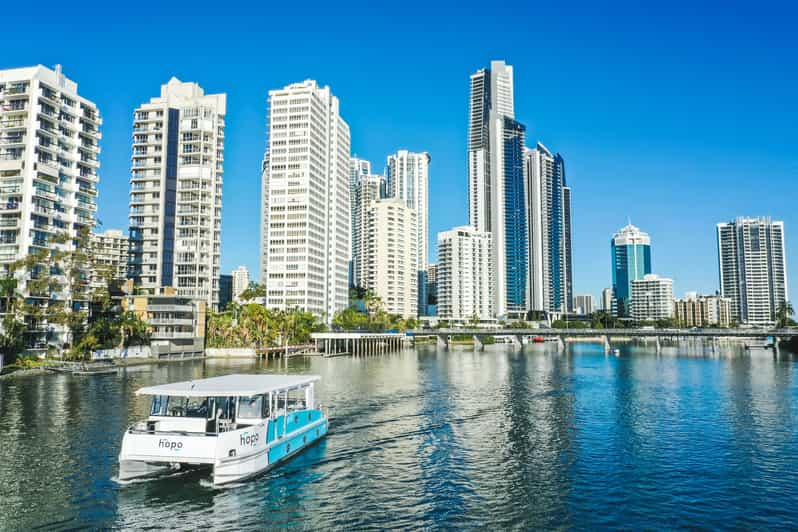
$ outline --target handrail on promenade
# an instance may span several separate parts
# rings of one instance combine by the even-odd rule
[[[596,329],[574,328],[559,329],[543,328],[515,329],[485,328],[447,328],[445,329],[419,329],[408,331],[414,336],[433,336],[452,335],[475,336],[508,336],[512,335],[531,336],[552,336],[565,337],[569,336],[594,337],[600,336],[671,337],[717,337],[740,338],[765,338],[770,337],[789,338],[798,337],[798,328],[768,329],[677,329],[673,328],[653,329]]]

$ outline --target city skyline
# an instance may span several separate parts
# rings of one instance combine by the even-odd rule
[[[574,196],[574,292],[598,295],[610,282],[611,272],[605,240],[630,216],[633,223],[649,232],[656,243],[653,254],[658,274],[673,278],[677,297],[688,291],[712,293],[719,288],[714,226],[739,216],[767,216],[785,222],[788,277],[796,278],[792,229],[798,222],[788,199],[796,192],[794,157],[788,142],[796,123],[794,106],[783,105],[796,84],[758,60],[757,50],[766,49],[784,72],[795,60],[789,47],[774,50],[773,43],[783,35],[778,25],[768,33],[755,32],[764,42],[756,46],[731,40],[752,23],[729,13],[718,13],[714,34],[725,47],[722,54],[704,50],[700,58],[681,56],[700,36],[694,24],[668,17],[658,21],[664,32],[682,30],[683,41],[670,56],[648,38],[639,43],[653,60],[633,77],[631,87],[621,87],[631,76],[621,66],[635,64],[636,52],[609,49],[606,36],[598,39],[598,49],[607,53],[608,72],[595,73],[595,65],[577,58],[578,45],[565,49],[559,59],[572,76],[589,79],[597,96],[575,89],[558,74],[543,84],[535,72],[546,54],[523,53],[512,46],[520,37],[512,33],[507,43],[478,47],[457,38],[464,51],[442,69],[440,52],[418,61],[416,68],[429,76],[423,97],[405,97],[406,80],[370,96],[351,81],[345,45],[336,48],[337,60],[292,56],[283,47],[270,54],[271,72],[234,80],[231,69],[252,56],[247,55],[228,66],[182,57],[176,45],[148,67],[131,75],[139,60],[124,66],[108,63],[107,51],[95,58],[79,55],[81,39],[52,51],[36,45],[22,50],[0,68],[62,64],[65,74],[79,83],[82,94],[96,103],[104,118],[98,219],[104,222],[97,230],[126,229],[132,111],[172,76],[202,85],[208,93],[228,92],[229,119],[227,123],[221,272],[228,272],[241,263],[258,272],[258,248],[241,237],[258,233],[259,170],[266,137],[263,116],[267,91],[309,77],[331,87],[341,101],[341,115],[352,127],[352,153],[379,165],[385,155],[403,149],[429,152],[435,164],[430,185],[430,241],[437,232],[467,223],[466,120],[469,74],[494,59],[503,59],[515,68],[516,114],[526,121],[528,137],[556,147],[569,161],[569,182],[580,192]],[[736,82],[734,91],[723,87],[729,76],[744,71],[765,74],[748,78],[768,81],[768,94],[745,81]],[[377,58],[387,45],[381,45],[359,57],[381,81]],[[769,178],[757,180],[757,194],[744,194],[752,172],[764,163]],[[757,116],[736,110],[735,105],[757,101]],[[697,76],[699,81],[680,95],[673,94],[674,88]],[[723,55],[736,55],[734,69],[725,73]],[[123,82],[109,91],[102,72]],[[714,72],[698,72],[705,63],[718,64]],[[582,27],[596,14],[571,21]],[[454,29],[465,26],[465,16],[451,23]],[[653,23],[637,12],[643,23],[636,33]],[[120,42],[131,29],[123,25],[119,30]],[[735,139],[744,137],[747,149],[741,150]],[[685,233],[693,239],[690,246],[682,246]],[[436,250],[430,245],[430,262],[436,262]],[[431,19],[440,21],[442,13],[432,10]],[[544,37],[534,39],[535,46],[545,46]],[[682,68],[675,66],[675,58],[686,60]],[[587,36],[603,37],[595,28]],[[226,49],[210,51],[215,56]]]

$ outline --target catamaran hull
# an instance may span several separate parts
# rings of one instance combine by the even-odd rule
[[[214,466],[213,477],[214,485],[222,485],[248,479],[261,474],[287,460],[317,442],[325,436],[327,432],[328,425],[326,419],[289,434],[287,438],[274,442],[261,451],[257,453],[240,457],[229,457],[221,460]]]
[[[286,423],[280,418],[265,424],[223,433],[213,437],[181,434],[136,433],[128,432],[124,438],[119,460],[119,480],[157,476],[182,466],[207,464],[213,466],[213,481],[216,486],[244,480],[260,474],[293,456],[324,437],[328,429],[328,419],[317,410],[288,415],[290,422]],[[310,422],[301,425],[305,417]]]

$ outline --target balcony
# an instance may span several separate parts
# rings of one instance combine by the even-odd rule
[[[150,336],[154,339],[190,339],[197,338],[193,331],[189,332],[164,331],[166,332],[158,331],[153,331]]]

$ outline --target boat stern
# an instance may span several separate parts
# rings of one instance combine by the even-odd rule
[[[214,464],[216,456],[216,435],[165,433],[142,431],[131,428],[125,433],[119,457],[119,479],[122,480],[155,475],[186,465]]]

